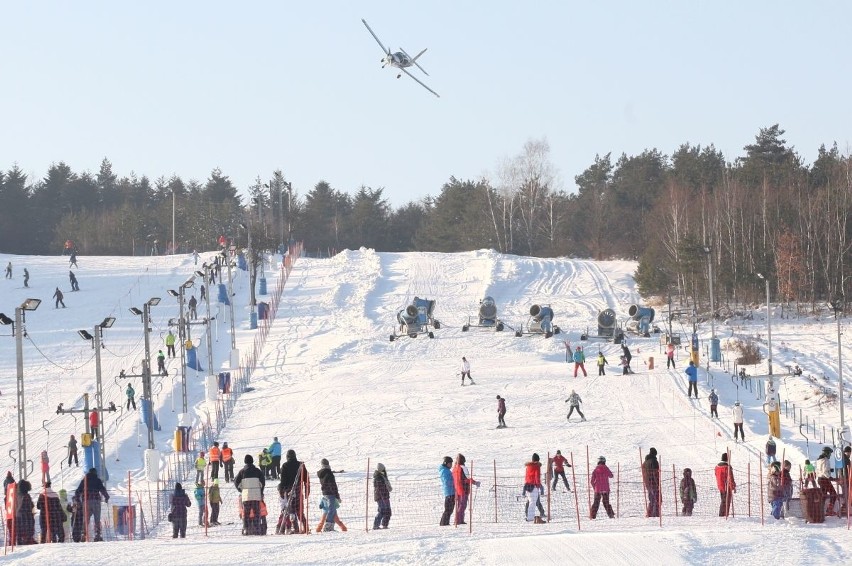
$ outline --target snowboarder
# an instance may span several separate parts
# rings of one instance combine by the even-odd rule
[[[77,291],[79,291],[79,288],[78,281],[73,271],[69,271],[69,278],[72,292]]]
[[[125,392],[127,397],[126,408],[128,410],[130,410],[131,404],[134,410],[136,410],[135,397],[135,391],[130,383],[128,385]]]
[[[685,371],[685,372],[688,377],[688,391],[687,396],[690,397],[690,395],[694,393],[695,399],[698,399],[697,383],[698,377],[698,372],[696,367],[693,361],[690,361],[688,366]]]
[[[605,367],[608,363],[602,352],[603,351],[599,351],[597,359],[597,363],[599,374],[599,376],[605,376]]]
[[[187,523],[187,509],[191,506],[191,502],[188,496],[182,487],[181,483],[176,483],[175,488],[170,500],[170,506],[169,519],[172,524],[173,533],[172,538],[185,538]]]
[[[732,410],[733,417],[734,423],[734,434],[735,442],[737,439],[737,434],[739,431],[740,439],[744,442],[743,421],[744,421],[743,408],[738,400]]]
[[[7,265],[5,272],[5,278],[10,279],[12,278],[12,264],[10,260]]]
[[[504,399],[499,395],[497,395],[496,398],[498,402],[497,408],[498,420],[498,424],[497,428],[506,428],[506,424],[504,418],[506,411],[505,397]]]
[[[334,474],[327,459],[322,458],[320,470],[316,473],[320,481],[321,491],[323,496],[320,504],[320,508],[323,512],[319,523],[316,528],[316,532],[326,532],[333,531],[336,523],[344,533],[347,529],[340,519],[337,513],[341,501]]]
[[[543,516],[536,517],[535,514],[536,509],[542,489],[541,478],[541,464],[539,454],[533,453],[530,461],[525,464],[525,481],[523,491],[527,499],[527,509],[526,513],[528,522],[543,523],[546,521]]]
[[[158,371],[161,375],[166,376],[167,372],[165,365],[165,354],[159,349],[157,357]]]
[[[471,384],[474,384],[470,372],[470,364],[463,355],[462,360],[461,376],[462,378],[462,387],[465,383],[465,376],[469,379]]]
[[[660,469],[656,449],[652,447],[646,456],[642,467],[643,477],[645,484],[648,502],[646,517],[660,517]]]
[[[773,435],[769,435],[766,445],[765,450],[766,460],[767,466],[774,462],[777,462],[776,454],[777,450],[776,444],[772,436]]]
[[[622,343],[622,348],[623,354],[626,361],[625,374],[634,373],[630,365],[632,359],[632,355],[626,343]]]
[[[208,491],[208,501],[210,505],[210,520],[209,524],[212,526],[219,526],[220,524],[218,518],[220,507],[222,501],[219,486],[218,479],[213,479]]]
[[[453,462],[452,457],[445,456],[442,463],[439,467],[439,472],[444,500],[444,511],[439,522],[439,526],[449,526],[451,515],[454,509],[456,496],[455,491],[453,475],[451,469]]]
[[[175,344],[176,340],[175,336],[170,329],[165,339],[165,344],[167,348],[167,353],[170,358],[176,357],[175,350]]]
[[[29,277],[29,273],[27,268],[23,268],[23,277],[24,287],[27,288],[28,286]]]
[[[707,397],[710,403],[710,407],[711,417],[719,418],[718,417],[717,407],[719,399],[715,389],[711,389],[711,394]]]
[[[64,309],[65,307],[64,300],[64,296],[60,289],[56,286],[55,292],[53,296],[55,299],[55,308],[59,308],[60,303]]]
[[[69,266],[78,267],[77,262],[77,260],[76,251],[72,251],[69,260]]]
[[[733,472],[728,463],[728,453],[722,453],[720,462],[715,468],[715,473],[717,488],[720,493],[720,498],[719,517],[727,517],[729,513],[733,495],[736,491],[736,484],[733,476]]]
[[[578,368],[582,370],[584,377],[587,377],[587,373],[584,366],[585,356],[583,351],[580,346],[577,346],[575,352],[573,353],[574,369],[574,375],[575,379],[577,376]]]
[[[193,320],[197,319],[197,300],[193,294],[188,302],[189,312],[189,317]]]
[[[590,510],[590,518],[595,520],[601,501],[609,518],[614,518],[615,514],[610,504],[609,499],[610,488],[609,481],[613,476],[613,474],[606,464],[606,458],[603,456],[599,456],[597,465],[592,473],[590,482],[595,491],[595,495],[593,503]]]
[[[387,529],[392,514],[390,500],[390,494],[392,487],[389,481],[384,464],[378,463],[377,468],[373,475],[374,500],[378,503],[378,512],[374,519],[373,530],[376,530],[380,528]]]
[[[565,474],[565,467],[572,467],[565,457],[561,454],[561,450],[557,450],[556,454],[552,460],[553,466],[553,482],[552,489],[555,491],[560,475],[568,492],[571,490]]]
[[[72,459],[74,460],[76,466],[79,467],[78,454],[77,441],[72,433],[69,441],[67,445],[68,453],[68,467],[72,466],[71,465]]]
[[[90,517],[93,518],[95,531],[94,542],[102,541],[100,516],[101,514],[101,496],[103,496],[105,502],[109,502],[109,495],[95,468],[91,468],[77,487],[76,494],[84,503],[85,514],[84,525],[87,525]]]
[[[566,417],[570,422],[570,418],[574,411],[576,410],[580,416],[582,421],[586,421],[585,417],[580,408],[580,404],[583,402],[579,395],[572,389],[571,393],[568,398],[564,401],[571,404],[569,405],[570,409]]]
[[[249,454],[244,457],[245,466],[237,474],[234,480],[235,487],[241,494],[243,526],[243,534],[248,536],[260,534],[261,518],[261,511],[260,504],[263,498],[263,492],[265,484],[265,479],[261,471],[255,466],[253,457]]]
[[[696,484],[692,476],[692,470],[689,468],[684,468],[683,475],[680,485],[680,496],[683,503],[682,512],[683,516],[692,516],[694,504],[697,500],[697,493]]]
[[[674,358],[675,350],[673,343],[668,343],[666,348],[667,364],[667,369],[671,368],[676,369]]]

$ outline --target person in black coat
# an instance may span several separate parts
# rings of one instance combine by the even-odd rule
[[[65,542],[65,534],[63,525],[67,517],[57,493],[51,489],[51,482],[45,482],[44,488],[44,492],[38,495],[37,509],[40,511],[39,519],[40,531],[40,541],[43,545],[46,542],[57,542],[61,543]]]
[[[35,524],[33,511],[34,507],[32,499],[30,495],[31,485],[27,480],[21,480],[17,485],[16,501],[17,501],[15,525],[16,545],[26,545],[37,544],[34,538]]]
[[[234,479],[234,484],[241,496],[243,511],[243,535],[261,535],[261,503],[263,499],[263,491],[265,484],[265,474],[254,465],[254,458],[250,455],[246,455],[244,459],[245,465],[238,473]]]
[[[105,502],[109,502],[109,496],[103,483],[98,476],[96,468],[91,468],[79,485],[75,492],[82,502],[84,511],[84,526],[87,525],[90,517],[94,519],[95,534],[94,541],[102,541],[101,520],[100,522],[101,508],[101,496],[103,496]]]
[[[185,538],[187,525],[187,510],[191,505],[190,498],[182,487],[181,483],[176,483],[174,492],[171,497],[170,504],[170,510],[171,520],[173,527],[173,533],[172,538]]]
[[[303,463],[297,460],[296,452],[291,449],[286,452],[285,461],[281,466],[280,475],[281,479],[278,488],[280,497],[287,502],[284,511],[287,515],[281,523],[285,526],[289,526],[290,532],[304,533],[307,528],[307,524],[304,509],[301,504],[301,500],[310,494],[310,486],[309,477]]]
[[[347,531],[346,527],[339,518],[337,511],[341,501],[334,474],[327,459],[323,458],[321,461],[321,467],[317,474],[320,482],[321,490],[323,496],[320,506],[323,512],[320,522],[317,527],[316,532],[327,531],[333,531],[335,524],[339,525],[342,531]]]

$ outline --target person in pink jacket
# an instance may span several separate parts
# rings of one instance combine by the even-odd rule
[[[591,484],[595,491],[594,501],[590,510],[590,518],[595,520],[601,500],[609,518],[614,518],[615,515],[609,501],[609,496],[610,490],[609,479],[613,477],[613,473],[606,465],[606,460],[604,456],[599,456],[597,465],[591,475]]]

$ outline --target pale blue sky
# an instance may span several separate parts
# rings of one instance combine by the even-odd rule
[[[109,157],[117,174],[172,175],[205,180],[213,167],[220,167],[243,192],[258,174],[265,179],[279,167],[302,195],[321,179],[350,194],[362,184],[382,188],[394,207],[438,192],[448,177],[475,178],[493,170],[500,157],[519,153],[526,139],[547,137],[565,189],[574,190],[573,178],[591,164],[596,153],[635,154],[653,146],[669,155],[683,142],[714,144],[732,161],[762,128],[780,122],[789,143],[810,163],[821,143],[837,142],[845,153],[852,144],[849,66],[852,4],[845,2],[622,2],[514,1],[212,2],[81,2],[0,1],[0,169],[17,162],[27,173],[43,177],[50,163],[63,160],[75,169],[96,171],[103,157]],[[366,19],[386,45],[413,53],[429,48],[420,61],[431,76],[421,78],[442,96],[437,99],[411,80],[380,68],[381,51],[359,19]]]

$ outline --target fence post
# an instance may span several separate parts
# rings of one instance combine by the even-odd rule
[[[748,507],[747,505],[748,516],[751,517],[751,483],[750,460],[747,464],[748,486],[747,492],[748,500]],[[761,484],[762,482],[762,460],[759,460],[759,464],[761,468]],[[762,500],[761,503],[762,506]]]
[[[587,492],[588,506],[587,508],[590,515],[591,511],[591,507],[592,503],[591,494],[591,483],[590,478],[591,474],[590,467],[590,463],[589,448],[586,444],[587,468]]]
[[[469,487],[470,493],[468,510],[469,512],[469,534],[472,534],[472,528],[473,522],[472,517],[473,509],[474,493],[473,485],[469,483]],[[473,460],[471,460],[470,475],[470,479],[474,478],[473,471],[474,467]]]
[[[663,517],[662,508],[662,461],[661,463],[662,458],[660,456],[658,466],[658,478],[657,505],[657,509],[659,517],[659,524],[662,528],[662,515]]]
[[[496,463],[496,459],[493,460],[494,496],[494,522],[497,523],[498,521],[498,501],[497,484]]]
[[[674,502],[675,516],[679,516],[678,507],[678,492],[677,487],[676,470],[674,462],[672,466],[673,478],[673,482]]]
[[[761,505],[760,503],[761,525],[763,526],[765,525],[764,520],[764,500],[763,479],[762,464],[762,460],[759,460],[760,487],[760,495]]]
[[[578,499],[576,483],[576,476],[573,457],[573,452],[570,453],[571,460],[572,482],[574,486],[575,512],[577,517],[577,521],[578,531],[582,530],[581,529],[581,525],[579,511]]]
[[[547,487],[547,521],[550,522],[551,520],[551,488],[550,490],[551,482],[551,460],[550,453],[548,450],[547,458],[548,466],[545,474]]]
[[[370,459],[368,456],[367,463],[366,475],[365,490],[365,532],[369,532],[369,489],[370,467]]]
[[[616,487],[616,517],[620,517],[620,462],[617,463]]]

